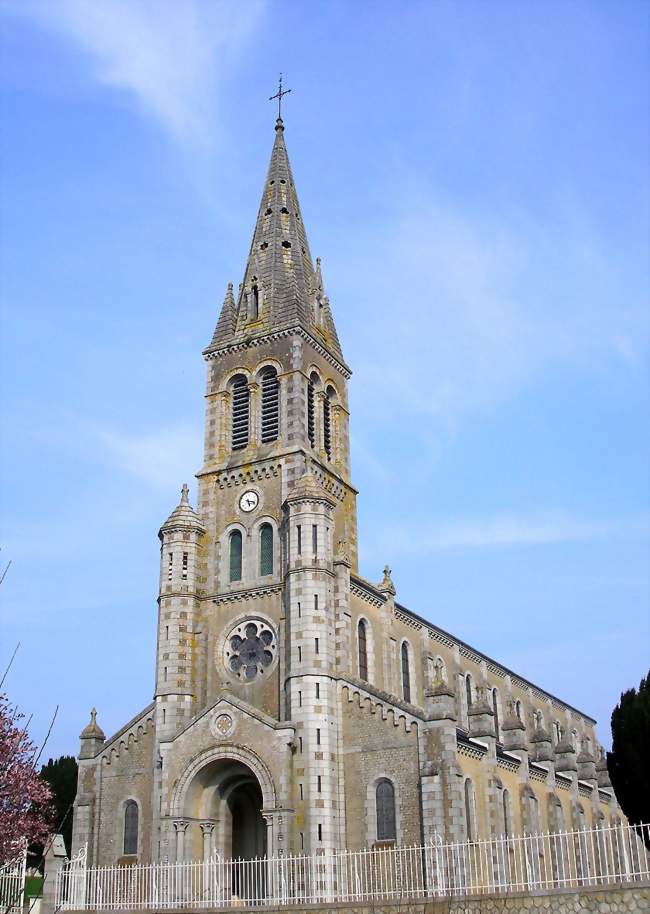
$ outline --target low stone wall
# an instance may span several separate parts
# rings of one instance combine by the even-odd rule
[[[505,914],[533,914],[538,911],[550,914],[650,914],[650,882],[638,882],[633,885],[614,884],[604,887],[579,889],[557,889],[505,895],[486,895],[430,901],[404,901],[400,903],[383,902],[347,903],[323,905],[232,907],[220,910],[235,911],[239,914],[250,912],[257,914],[286,914],[290,912],[303,912],[307,914]],[[208,914],[209,908],[165,909],[163,914]],[[124,909],[110,914],[132,914],[132,910]],[[68,914],[89,914],[85,912],[68,912]],[[153,908],[151,914],[163,913]]]
[[[600,888],[570,889],[561,889],[504,895],[484,895],[465,898],[429,901],[406,901],[397,904],[385,902],[348,904],[316,905],[263,908],[243,907],[236,910],[242,913],[255,911],[259,914],[284,914],[289,911],[311,914],[505,914],[531,913],[539,911],[551,914],[650,914],[650,881],[631,885],[616,884]]]

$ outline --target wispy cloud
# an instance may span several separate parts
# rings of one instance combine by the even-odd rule
[[[137,103],[145,114],[157,120],[173,137],[186,143],[208,145],[213,141],[219,102],[219,91],[228,69],[244,50],[260,22],[266,5],[265,0],[249,0],[239,4],[218,0],[202,3],[197,0],[137,0],[50,0],[46,3],[35,0],[11,0],[3,8],[6,12],[27,17],[36,24],[60,34],[89,56],[94,78],[101,84],[121,90]]]
[[[649,535],[649,522],[646,516],[622,521],[601,521],[575,518],[564,512],[557,511],[529,516],[501,515],[419,523],[415,522],[404,525],[395,524],[371,534],[367,552],[386,555],[389,550],[391,554],[421,554],[454,549],[486,549],[551,545],[595,540],[610,537]]]
[[[438,422],[456,421],[465,411],[487,407],[516,395],[528,385],[559,370],[598,370],[606,359],[617,359],[629,365],[638,362],[648,351],[647,302],[636,299],[632,290],[644,288],[643,282],[626,283],[626,275],[640,268],[611,253],[611,245],[595,231],[577,205],[557,203],[553,225],[537,223],[533,214],[522,215],[511,206],[493,214],[436,198],[423,183],[419,196],[405,190],[390,212],[386,212],[380,230],[360,225],[355,235],[356,256],[333,264],[337,280],[347,299],[355,301],[354,313],[364,325],[359,352],[347,354],[366,383],[357,393],[364,413],[391,408],[414,413]]]
[[[189,424],[178,424],[143,431],[139,433],[132,433],[108,427],[92,426],[88,429],[98,445],[97,453],[116,469],[125,472],[154,486],[169,491],[175,490],[194,468],[199,468],[201,455],[201,430]]]

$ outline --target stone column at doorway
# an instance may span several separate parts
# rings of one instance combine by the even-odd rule
[[[199,823],[202,832],[203,840],[203,860],[206,861],[212,856],[214,845],[214,835],[216,824],[214,821],[203,821]]]
[[[289,820],[295,813],[294,809],[282,808],[274,809],[262,809],[262,815],[267,827],[267,856],[285,856],[288,852],[288,838]]]
[[[176,862],[183,862],[185,859],[185,834],[190,822],[184,819],[174,820],[174,827],[176,835],[176,851],[175,858]]]

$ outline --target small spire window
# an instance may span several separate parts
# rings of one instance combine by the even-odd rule
[[[247,447],[249,439],[250,394],[247,379],[242,375],[237,375],[233,380],[231,385],[232,401],[232,422],[231,441],[233,450],[241,449]]]
[[[182,579],[187,581],[188,573],[188,553],[183,551],[182,558]]]
[[[279,382],[276,369],[269,366],[263,370],[261,384],[261,438],[263,444],[276,440],[279,434]]]

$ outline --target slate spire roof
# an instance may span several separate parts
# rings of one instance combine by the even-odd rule
[[[284,139],[284,123],[278,117],[275,128],[275,139],[243,280],[236,299],[229,285],[212,340],[205,353],[284,329],[300,327],[311,335],[338,360],[343,362],[342,352],[323,285],[320,263],[314,268]]]

